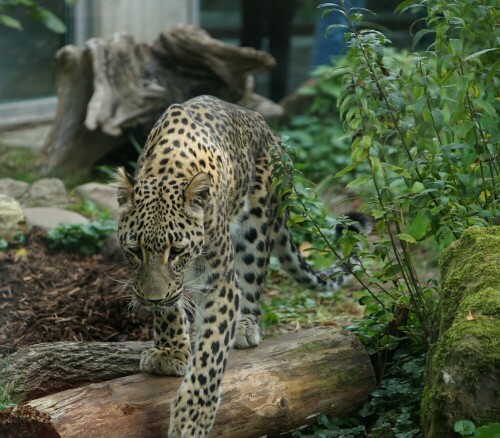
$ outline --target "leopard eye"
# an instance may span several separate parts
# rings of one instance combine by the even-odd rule
[[[173,260],[183,253],[184,249],[184,248],[172,246],[170,248],[169,255],[169,259],[170,261]]]
[[[128,252],[138,259],[142,261],[143,257],[142,248],[139,246],[135,246],[133,247],[128,247],[127,250]]]

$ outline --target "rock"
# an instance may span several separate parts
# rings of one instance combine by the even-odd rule
[[[500,248],[500,226],[486,228],[472,227],[467,229],[460,239],[443,251],[440,259],[442,292],[436,315],[437,338],[432,342],[427,362],[421,415],[425,438],[450,438],[456,436],[452,426],[461,419],[471,419],[477,426],[497,421],[500,417],[500,402],[498,396],[500,392],[500,277],[499,270]]]
[[[43,178],[33,183],[21,200],[22,206],[31,207],[39,207],[62,206],[67,205],[70,201],[64,184],[62,180],[55,178]]]
[[[23,211],[20,204],[14,199],[4,194],[0,194],[0,238],[10,242],[16,235],[24,232],[25,228],[25,219]]]
[[[11,178],[0,178],[0,194],[4,194],[8,196],[17,200],[21,199],[28,189],[29,184],[23,181],[15,180]]]
[[[28,228],[31,228],[35,226],[39,227],[47,231],[54,229],[60,224],[64,224],[68,223],[73,224],[89,223],[89,220],[83,216],[75,212],[70,211],[55,207],[35,207],[33,208],[26,208],[24,211]]]
[[[118,263],[126,261],[126,258],[122,249],[119,243],[118,237],[115,232],[107,237],[102,248],[101,253],[106,259],[114,261]]]
[[[79,186],[74,189],[74,192],[80,197],[92,201],[97,206],[109,211],[114,219],[118,219],[119,215],[119,208],[117,198],[116,188],[110,184],[92,183],[88,183]]]

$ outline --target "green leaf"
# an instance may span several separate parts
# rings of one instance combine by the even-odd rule
[[[474,124],[471,120],[467,120],[465,121],[460,123],[454,126],[453,132],[458,137],[456,138],[461,139],[465,137],[470,130],[474,128]]]
[[[369,181],[372,181],[372,177],[373,176],[364,174],[359,176],[349,183],[348,183],[346,187],[349,188],[357,187]]]
[[[412,186],[412,187],[411,191],[414,193],[418,193],[422,192],[425,188],[424,184],[418,181],[416,181]]]
[[[340,241],[341,250],[343,255],[346,257],[350,255],[353,249],[356,242],[356,241],[348,236],[343,236],[341,240]]]
[[[431,220],[429,216],[428,209],[422,209],[424,210],[419,210],[418,214],[414,217],[410,224],[405,227],[406,232],[417,240],[423,239],[426,235],[431,224]]]
[[[371,215],[375,218],[373,219],[378,219],[382,218],[385,214],[386,213],[382,210],[380,210],[374,209],[376,210],[371,210]]]
[[[496,111],[492,105],[488,102],[484,100],[480,99],[473,99],[473,103],[474,105],[479,107],[484,111],[493,117],[497,117]]]
[[[379,158],[374,156],[370,156],[370,162],[373,176],[374,175],[378,172],[381,163]]]
[[[433,122],[435,126],[438,133],[440,132],[443,127],[444,123],[444,116],[441,110],[433,110],[432,112]]]
[[[459,56],[462,54],[463,46],[463,41],[460,39],[450,39],[449,42],[453,55],[458,56]]]
[[[491,424],[484,425],[480,427],[476,428],[474,437],[477,438],[485,438],[500,437],[500,423],[489,423]]]
[[[435,216],[439,214],[444,208],[444,206],[442,205],[436,205],[431,211],[431,215]]]
[[[468,61],[475,58],[480,56],[488,52],[493,51],[500,50],[497,48],[489,48],[487,49],[481,50],[472,54],[467,56],[467,57],[463,60]]]
[[[66,26],[57,16],[47,9],[39,7],[32,11],[33,20],[34,19],[43,23],[47,28],[56,33],[64,34],[66,31]]]
[[[0,24],[4,25],[5,26],[19,30],[22,30],[22,26],[19,20],[4,14],[0,14]]]
[[[324,34],[326,35],[333,29],[338,29],[336,28],[344,29],[348,29],[350,28],[346,25],[342,24],[331,24],[333,25],[328,25],[325,30]]]
[[[430,33],[435,33],[435,30],[426,28],[425,28],[416,32],[413,39],[412,47],[415,48],[419,43],[422,38],[426,35]]]
[[[368,155],[368,152],[362,148],[360,147],[358,147],[352,151],[351,156],[352,161],[356,163],[360,163],[365,160]]]
[[[418,98],[414,105],[414,110],[413,110],[415,117],[420,117],[420,116],[422,113],[422,111],[426,103],[426,96],[420,96],[422,97]]]
[[[389,93],[388,97],[391,104],[401,111],[405,109],[406,105],[404,98],[402,97],[400,93],[393,92],[395,93]]]
[[[473,422],[469,420],[460,420],[454,424],[454,431],[458,433],[459,435],[464,436],[470,436],[474,434],[475,432],[475,426]]]
[[[410,243],[415,243],[417,242],[415,238],[409,234],[405,233],[401,233],[396,235],[400,240]]]

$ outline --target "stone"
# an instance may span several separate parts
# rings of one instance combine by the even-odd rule
[[[0,194],[4,194],[8,196],[17,200],[21,199],[28,189],[29,185],[27,182],[15,180],[11,178],[0,178]]]
[[[499,272],[500,248],[500,226],[486,227],[469,227],[460,238],[441,253],[440,262],[442,288],[435,321],[436,335],[431,344],[426,367],[425,386],[421,406],[421,414],[424,436],[428,438],[455,438],[454,425],[458,420],[469,419],[479,426],[497,421],[500,417],[500,402],[498,396],[500,392],[500,276]]]
[[[112,185],[92,182],[78,186],[74,190],[75,194],[84,199],[90,200],[92,202],[98,207],[109,211],[114,219],[118,219],[119,215],[119,208],[117,200],[117,195],[116,188]]]
[[[25,231],[25,217],[21,205],[14,199],[4,194],[0,194],[0,238],[10,242],[15,236]]]
[[[39,227],[47,231],[49,231],[55,228],[60,224],[76,224],[89,223],[88,219],[78,213],[66,210],[56,207],[35,207],[31,208],[26,208],[24,211],[26,218],[27,227],[30,229],[35,226]]]
[[[27,192],[21,200],[22,205],[28,207],[40,207],[63,206],[69,204],[70,201],[63,181],[57,178],[43,178],[31,184]]]
[[[124,253],[119,243],[117,232],[109,235],[106,239],[102,248],[101,253],[106,259],[111,260],[117,263],[125,262],[126,258]]]

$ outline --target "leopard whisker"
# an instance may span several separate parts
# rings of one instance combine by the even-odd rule
[[[182,295],[183,301],[179,300],[186,310],[193,315],[198,318],[205,319],[206,316],[204,311],[196,304],[192,298],[187,295]]]
[[[129,286],[133,285],[133,282],[126,281],[124,280],[120,280],[112,277],[105,272],[103,270],[103,273],[106,277],[115,282],[127,285],[128,286]]]

